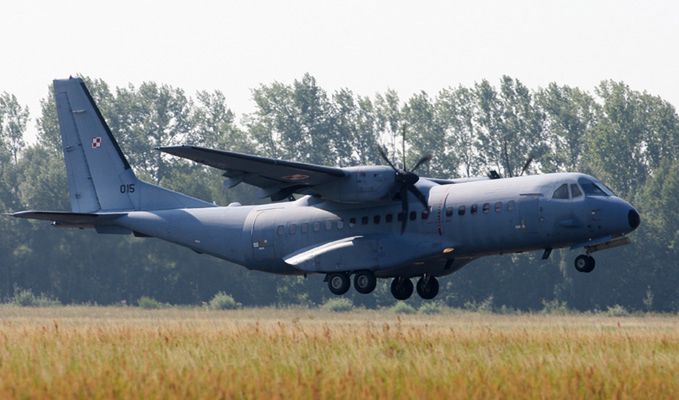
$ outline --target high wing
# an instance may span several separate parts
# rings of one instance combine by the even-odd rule
[[[228,177],[227,186],[232,187],[243,182],[262,188],[265,196],[270,196],[275,200],[285,198],[305,187],[321,185],[346,176],[345,172],[340,168],[336,168],[276,159],[187,145],[159,147],[160,151],[210,166],[225,171],[224,176]]]

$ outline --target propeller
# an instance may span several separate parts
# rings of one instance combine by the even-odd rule
[[[534,159],[531,155],[527,160],[522,169],[519,175],[520,176],[522,176],[527,170],[531,164]]]
[[[397,168],[389,159],[383,147],[378,147],[379,153],[384,161],[394,170],[394,180],[397,185],[402,205],[402,216],[401,233],[403,234],[405,230],[408,218],[409,209],[408,196],[408,192],[412,193],[423,205],[427,209],[429,208],[426,197],[415,185],[419,180],[419,176],[413,172],[432,159],[432,154],[426,154],[417,161],[413,168],[409,171],[407,169],[404,155],[403,169]]]
[[[520,173],[520,174],[516,176],[522,176],[528,169],[533,161],[534,161],[534,157],[530,156],[524,164]],[[500,179],[503,177],[495,170],[491,170],[487,175],[489,179]]]

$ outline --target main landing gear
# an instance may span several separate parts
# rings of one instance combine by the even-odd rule
[[[577,271],[585,273],[591,273],[594,269],[596,264],[594,258],[591,256],[582,254],[576,257],[574,264]]]
[[[425,275],[419,279],[416,286],[418,294],[420,297],[426,300],[430,300],[437,296],[439,289],[439,285],[438,280],[433,276]]]
[[[349,290],[351,283],[349,273],[339,272],[341,273],[335,273],[329,274],[326,278],[330,291],[336,295],[343,295]],[[355,273],[354,278],[354,288],[360,293],[365,294],[369,294],[375,289],[377,281],[373,271],[360,271]]]
[[[328,275],[327,278],[328,286],[331,292],[336,295],[343,295],[348,291],[350,287],[350,283],[349,274],[343,273],[334,273]]]
[[[414,289],[412,281],[408,278],[401,277],[397,277],[392,280],[391,287],[391,292],[394,297],[398,300],[405,300],[409,298],[412,294]]]
[[[438,281],[434,276],[424,275],[418,281],[416,287],[418,295],[423,299],[428,300],[432,299],[437,296],[439,289],[439,285]],[[393,279],[391,286],[391,294],[398,300],[406,300],[413,294],[413,283],[409,278],[397,277]]]
[[[354,276],[354,286],[356,290],[360,293],[364,294],[368,294],[372,292],[376,287],[377,281],[375,275],[372,271],[358,271]]]
[[[393,296],[398,300],[406,300],[411,297],[416,288],[418,294],[422,299],[429,300],[435,298],[439,291],[439,283],[436,277],[429,275],[424,275],[418,279],[416,287],[409,277],[397,277],[393,278],[390,289]],[[375,274],[370,270],[354,272],[353,283],[356,291],[363,294],[369,294],[376,288],[377,280]],[[338,272],[328,274],[326,277],[330,291],[336,295],[343,295],[348,291],[351,285],[350,272]]]

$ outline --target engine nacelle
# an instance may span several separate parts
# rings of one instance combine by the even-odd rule
[[[333,182],[321,185],[310,188],[310,193],[318,195],[327,200],[335,201],[345,203],[354,203],[381,202],[390,200],[396,192],[396,188],[394,180],[394,169],[384,166],[362,166],[360,167],[347,167],[342,169],[348,174],[344,177]]]

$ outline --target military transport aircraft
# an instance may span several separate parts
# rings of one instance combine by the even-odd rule
[[[391,278],[392,296],[403,301],[412,295],[414,286],[410,278],[418,278],[416,288],[422,299],[433,299],[439,291],[438,277],[453,273],[475,259],[489,255],[541,250],[545,260],[556,247],[584,248],[584,253],[575,259],[576,270],[590,273],[596,265],[590,253],[630,243],[626,234],[637,228],[641,221],[637,211],[595,178],[579,173],[559,173],[498,179],[498,174],[472,179],[438,179],[419,177],[414,171],[430,158],[421,158],[412,169],[398,168],[380,151],[388,166],[327,167],[186,145],[159,148],[163,152],[223,170],[228,188],[244,182],[258,187],[273,200],[293,200],[260,205],[243,206],[237,203],[222,207],[141,181],[136,176],[81,79],[54,80],[54,90],[66,166],[72,211],[21,211],[11,216],[51,221],[56,227],[91,228],[102,234],[129,234],[162,239],[254,269],[279,274],[324,274],[331,292],[340,296],[349,290],[352,280],[356,291],[366,294],[374,290],[377,278]]]

